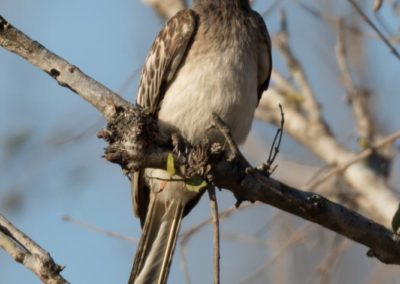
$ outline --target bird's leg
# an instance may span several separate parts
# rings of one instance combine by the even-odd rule
[[[236,160],[240,161],[249,166],[249,168],[252,168],[247,160],[243,155],[239,149],[236,143],[233,139],[229,126],[217,115],[213,113],[213,127],[219,130],[220,132],[224,137],[225,141],[228,146],[229,150],[229,153],[227,159],[228,161],[232,161]],[[247,168],[246,171],[248,170]]]

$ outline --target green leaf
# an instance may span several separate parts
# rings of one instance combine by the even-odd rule
[[[198,176],[194,176],[187,180],[186,179],[186,184],[187,190],[195,192],[200,192],[200,190],[206,186],[207,186],[207,182],[200,177]]]
[[[167,165],[166,169],[168,173],[170,176],[174,176],[176,172],[176,171],[174,163],[174,158],[172,154],[170,153],[168,153],[167,160]]]

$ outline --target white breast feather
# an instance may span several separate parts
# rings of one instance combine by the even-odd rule
[[[237,143],[244,142],[250,129],[257,101],[257,67],[255,58],[247,56],[239,50],[232,48],[218,53],[210,53],[205,56],[193,57],[189,58],[182,67],[177,76],[166,92],[159,114],[159,119],[161,127],[173,126],[180,130],[181,135],[193,143],[202,139],[206,135],[206,131],[210,126],[212,113],[218,114],[228,125],[231,129],[233,137]]]

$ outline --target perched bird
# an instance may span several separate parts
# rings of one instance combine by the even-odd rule
[[[179,12],[170,19],[155,39],[143,68],[136,103],[151,112],[158,120],[160,131],[164,133],[178,132],[182,137],[191,143],[195,144],[207,138],[212,141],[220,141],[224,139],[216,132],[209,131],[213,113],[217,114],[230,128],[233,139],[238,143],[243,142],[247,136],[251,126],[255,109],[262,94],[268,87],[272,67],[270,38],[265,24],[261,16],[250,8],[249,0],[193,0],[193,7]],[[182,218],[194,207],[202,195],[202,191],[198,192],[190,191],[186,188],[186,183],[177,177],[171,178],[167,171],[148,168],[132,175],[132,189],[134,208],[141,221],[143,232],[136,254],[129,283],[143,284],[162,283],[166,282]]]

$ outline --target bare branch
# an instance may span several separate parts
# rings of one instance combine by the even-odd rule
[[[0,213],[0,247],[4,249],[15,261],[20,263],[36,274],[43,283],[50,284],[67,284],[68,282],[60,274],[64,267],[55,263],[49,253],[42,248],[35,242],[17,228],[3,216]]]
[[[340,17],[327,13],[323,12],[313,8],[307,4],[301,1],[297,0],[296,2],[298,6],[323,23],[329,23],[334,26],[337,26],[341,19]],[[375,40],[382,40],[375,32],[369,31],[364,31],[356,26],[352,25],[348,23],[344,23],[342,27],[354,35],[367,37],[367,38]],[[399,37],[395,35],[388,38],[390,42],[394,45],[399,43]]]
[[[185,231],[181,234],[181,245],[185,244],[189,241],[191,237],[197,233],[206,226],[212,222],[212,218],[209,218]],[[238,208],[235,206],[226,209],[218,214],[219,216],[219,221],[224,220],[229,217],[233,214],[238,212],[239,211],[250,208],[254,208],[256,205],[248,203]]]
[[[68,88],[83,98],[95,107],[108,119],[114,115],[116,106],[125,106],[130,104],[119,96],[98,82],[94,80],[85,74],[78,68],[47,49],[38,42],[34,41],[22,32],[14,27],[9,23],[0,15],[0,46],[22,57],[32,64],[48,74],[62,86]]]
[[[357,3],[353,0],[348,0],[351,5],[353,6],[356,11],[369,26],[377,33],[380,38],[387,46],[391,52],[392,53],[396,56],[396,58],[400,60],[400,55],[396,49],[377,27],[372,21],[362,10]]]
[[[186,284],[191,284],[189,272],[188,274],[186,257],[188,248],[188,244],[191,238],[197,233],[213,221],[213,218],[211,217],[192,227],[181,233],[180,236],[181,240],[180,241],[181,248],[180,267],[184,274]],[[233,214],[238,212],[242,210],[255,207],[255,205],[248,203],[238,208],[235,206],[228,208],[223,211],[218,213],[218,219],[223,220],[229,217]]]
[[[344,171],[350,166],[365,159],[372,154],[373,154],[375,149],[378,149],[392,143],[400,138],[400,131],[398,131],[384,138],[378,143],[367,149],[363,151],[354,157],[350,160],[340,165],[329,171],[319,178],[313,181],[304,187],[306,190],[310,190],[321,184],[329,178]]]
[[[321,116],[319,103],[317,101],[308,80],[306,75],[301,65],[295,56],[293,56],[293,53],[288,43],[288,32],[287,27],[286,16],[283,11],[281,14],[281,30],[278,35],[273,42],[275,44],[285,60],[291,74],[299,87],[300,91],[299,93],[303,96],[304,100],[302,101],[301,105],[307,113],[308,117],[311,121],[319,121]]]
[[[368,101],[369,99],[369,95],[367,91],[357,87],[354,85],[347,58],[346,42],[345,37],[345,29],[343,29],[344,21],[340,21],[337,27],[338,38],[336,48],[336,55],[342,79],[342,81],[347,93],[348,102],[352,107],[356,119],[358,131],[361,137],[362,144],[368,146],[373,141],[374,135],[374,126],[372,116],[371,118],[372,113],[369,109]]]

